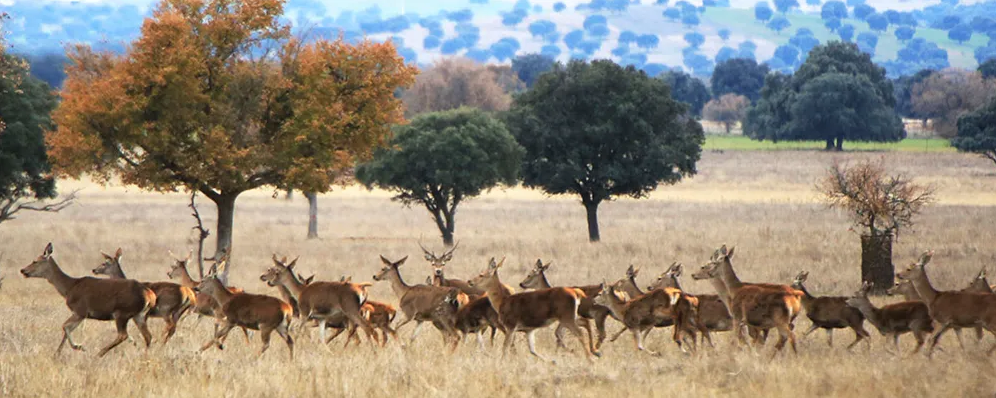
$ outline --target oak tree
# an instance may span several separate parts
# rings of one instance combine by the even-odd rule
[[[477,108],[488,111],[498,111],[507,110],[512,98],[499,83],[499,76],[494,69],[465,58],[453,58],[439,61],[420,73],[413,86],[402,94],[406,115],[410,117],[424,113],[455,109],[464,106]]]
[[[730,134],[732,126],[743,119],[751,102],[745,96],[734,94],[726,94],[718,98],[710,101],[703,107],[703,117],[707,120],[723,123],[726,134]]]

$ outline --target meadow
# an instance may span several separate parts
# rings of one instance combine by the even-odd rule
[[[603,356],[588,364],[572,339],[573,353],[555,351],[551,329],[538,333],[540,352],[557,360],[556,366],[530,357],[520,336],[517,351],[503,358],[497,345],[481,352],[470,338],[450,355],[436,332],[426,329],[410,347],[374,348],[368,343],[343,349],[341,338],[326,349],[312,336],[298,336],[294,361],[288,360],[286,347],[278,340],[257,360],[258,335],[249,345],[234,331],[224,351],[195,352],[210,337],[211,322],[188,315],[167,347],[155,342],[150,351],[127,342],[100,359],[94,352],[113,338],[113,324],[88,320],[74,335],[89,351],[66,350],[53,358],[68,311],[54,288],[42,279],[24,279],[16,272],[41,253],[47,241],[54,242],[56,260],[69,275],[82,276],[101,262],[100,251],[124,250],[123,267],[130,278],[165,281],[170,259],[166,252],[184,253],[193,247],[187,195],[148,193],[129,186],[99,187],[89,182],[63,181],[62,191],[80,188],[80,203],[58,214],[30,214],[0,227],[0,276],[5,276],[0,293],[0,396],[199,396],[238,397],[277,396],[665,396],[992,396],[996,389],[996,360],[983,352],[996,342],[992,335],[979,342],[969,336],[964,353],[949,333],[932,359],[908,353],[914,345],[909,334],[902,339],[903,354],[897,356],[870,323],[871,344],[844,351],[854,333],[838,330],[833,349],[819,332],[799,341],[799,355],[782,354],[768,361],[772,343],[757,352],[736,349],[727,332],[714,335],[717,347],[685,356],[670,342],[670,330],[652,332],[648,347],[662,353],[657,357],[636,353],[629,335],[603,346]],[[583,209],[573,197],[551,197],[523,188],[497,189],[458,208],[456,237],[461,242],[446,276],[467,278],[481,271],[491,256],[508,257],[500,277],[516,286],[537,257],[553,263],[548,275],[554,284],[589,284],[620,279],[630,263],[641,268],[640,283],[646,285],[675,260],[697,269],[720,244],[737,245],[734,265],[744,280],[789,283],[800,270],[810,271],[807,288],[817,295],[849,295],[859,288],[859,244],[844,214],[824,208],[812,186],[831,162],[880,157],[891,168],[938,187],[938,199],[896,243],[894,256],[897,267],[906,265],[927,248],[937,251],[928,271],[937,288],[960,289],[984,266],[996,263],[996,167],[976,156],[943,151],[917,152],[721,151],[706,149],[694,178],[672,187],[662,187],[645,200],[621,199],[601,206],[602,243],[587,243]],[[298,271],[324,281],[351,274],[354,281],[368,281],[380,267],[379,254],[392,259],[410,256],[401,272],[408,283],[422,282],[431,270],[420,254],[418,240],[438,250],[442,246],[427,211],[390,202],[390,193],[348,186],[319,197],[320,240],[306,240],[307,204],[300,194],[289,202],[267,190],[246,193],[237,204],[231,284],[255,293],[277,294],[258,280],[273,253],[300,257]],[[372,288],[371,299],[398,303],[383,281]],[[685,273],[682,284],[691,293],[712,293],[710,285],[694,281]],[[215,213],[207,201],[201,200],[205,221],[213,223]],[[806,331],[810,322],[800,315],[795,331]],[[163,321],[149,321],[157,341]],[[610,319],[607,330],[613,334],[621,325]],[[406,340],[413,329],[408,325],[399,332]],[[879,305],[899,298],[875,298]]]

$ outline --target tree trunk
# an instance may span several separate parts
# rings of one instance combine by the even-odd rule
[[[318,209],[317,194],[314,192],[305,192],[304,195],[308,199],[309,207],[309,218],[307,239],[314,239],[318,238],[318,225],[317,221]]]
[[[232,245],[232,236],[234,220],[235,203],[239,193],[232,194],[222,194],[213,199],[217,207],[218,215],[217,226],[216,249],[215,258],[217,259],[222,253],[226,251],[230,252]],[[219,276],[222,283],[227,285],[231,263],[230,261]]]
[[[289,201],[293,199],[293,190],[290,190],[290,189],[286,191],[285,196],[285,200],[287,200]]]
[[[600,202],[593,201],[591,202],[583,202],[586,210],[589,239],[590,242],[600,242],[600,235],[597,214],[597,209]]]
[[[843,146],[844,138],[843,136],[839,136],[836,140],[836,146],[835,150],[839,152],[843,150]]]
[[[454,227],[455,219],[453,214],[441,209],[433,208],[428,205],[425,205],[430,212],[443,239],[444,245],[448,247],[453,245],[454,241]]]
[[[728,122],[724,122],[725,132],[728,136],[729,135],[731,131],[732,123]]]
[[[834,142],[833,138],[831,138],[826,140],[825,151],[832,151],[834,148]]]
[[[892,251],[893,235],[889,234],[878,234],[874,235],[861,235],[862,260],[861,263],[862,281],[867,281],[873,284],[873,291],[877,294],[883,294],[886,290],[894,285],[894,280],[895,270],[892,261]]]

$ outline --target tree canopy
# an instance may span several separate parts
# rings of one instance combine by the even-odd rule
[[[726,94],[708,102],[703,109],[703,117],[707,120],[723,123],[726,134],[730,133],[733,125],[742,120],[746,116],[746,111],[751,102],[745,96],[734,94]]]
[[[952,145],[961,151],[977,153],[996,163],[996,98],[992,98],[985,106],[961,116],[957,124],[957,136],[951,140]]]
[[[943,138],[953,138],[958,132],[958,121],[961,116],[986,104],[996,93],[996,81],[983,79],[979,72],[950,68],[932,74],[919,83],[913,85],[911,92],[911,105],[914,112],[918,115],[932,120],[934,131]]]
[[[499,75],[487,66],[465,58],[451,58],[438,61],[418,75],[413,86],[409,89],[405,90],[401,97],[404,103],[406,115],[410,117],[423,113],[455,109],[465,106],[491,111],[507,110],[512,98],[498,82]]]
[[[699,79],[684,72],[672,70],[659,76],[670,88],[670,94],[674,99],[685,103],[689,105],[688,111],[693,115],[700,115],[703,107],[711,97],[708,89],[704,83]]]
[[[528,87],[532,87],[539,75],[550,70],[553,66],[555,60],[551,57],[540,54],[533,53],[516,56],[512,61],[512,69],[523,83]]]
[[[325,193],[340,171],[367,157],[390,136],[389,126],[404,120],[401,103],[393,93],[413,82],[416,68],[405,65],[392,44],[364,41],[352,46],[341,40],[299,40],[281,20],[283,1],[275,0],[245,2],[182,0],[164,0],[145,21],[141,36],[121,55],[92,51],[86,44],[72,47],[61,103],[53,116],[58,128],[48,136],[49,156],[60,173],[74,177],[86,173],[105,183],[113,173],[125,183],[154,191],[197,190],[218,205],[217,251],[222,252],[230,247],[236,198],[243,192],[265,186]]]
[[[597,242],[600,238],[597,219],[597,205],[616,196],[644,197],[661,183],[673,184],[694,173],[704,139],[701,125],[686,116],[687,106],[671,98],[669,87],[661,80],[652,78],[633,67],[623,67],[606,60],[590,62],[572,61],[566,65],[557,65],[554,70],[540,78],[533,89],[517,96],[506,118],[510,130],[526,151],[521,173],[525,186],[540,188],[548,194],[577,194],[587,211],[589,240]]]
[[[358,166],[356,172],[357,179],[369,188],[378,187],[398,193],[394,198],[407,206],[423,205],[432,215],[446,245],[453,245],[457,205],[497,185],[513,185],[516,181],[524,150],[509,133],[503,124],[479,109],[461,108],[456,110],[423,114],[413,119],[409,125],[397,127],[389,146],[375,151],[373,159]]]

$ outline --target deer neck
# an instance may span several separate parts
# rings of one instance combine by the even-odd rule
[[[610,294],[607,298],[608,299],[606,305],[609,309],[613,316],[620,320],[625,319],[624,317],[627,303],[614,294]]]
[[[881,330],[884,323],[881,318],[881,310],[875,307],[874,306],[867,297],[866,297],[859,300],[856,306],[855,306],[870,323],[877,328]]]
[[[813,302],[814,298],[808,291],[803,284],[798,284],[798,290],[804,293],[801,299],[802,303],[804,307],[808,309],[812,302]]]
[[[290,296],[292,296],[295,300],[299,300],[300,296],[305,289],[306,285],[299,281],[295,275],[291,271],[289,277],[280,277],[280,283],[283,288],[286,289]]]
[[[500,309],[503,302],[510,294],[504,287],[499,278],[496,271],[493,282],[486,285],[486,293],[493,308],[497,313],[501,313]]]
[[[911,280],[912,283],[917,293],[925,304],[930,307],[937,296],[938,292],[932,285],[926,273],[925,269],[921,268],[917,276]]]
[[[622,285],[623,291],[629,295],[630,295],[631,299],[643,295],[644,293],[639,287],[633,277],[627,277]]]
[[[684,291],[681,286],[678,278],[673,276],[669,278],[671,282],[671,286],[670,287],[680,290]]]
[[[717,295],[729,311],[731,308],[731,295],[730,291],[726,285],[719,277],[708,278],[709,283],[711,283],[716,291]]]
[[[115,279],[127,279],[127,278],[124,273],[119,264],[117,264],[109,270],[108,275],[110,278]]]
[[[731,294],[743,287],[743,284],[735,272],[730,261],[728,259],[723,261],[720,267],[720,276],[721,280],[726,286]]]
[[[51,271],[46,278],[64,298],[67,295],[69,291],[80,279],[72,277],[64,273],[54,259],[50,259],[52,267]]]
[[[399,299],[405,296],[411,288],[411,286],[405,283],[403,280],[399,270],[395,268],[390,272],[388,274],[388,278],[389,278],[392,290],[396,295]]]
[[[539,274],[539,284],[538,288],[541,289],[548,289],[552,287],[547,278],[544,271]]]
[[[217,289],[214,289],[212,296],[219,304],[223,305],[230,301],[234,295],[231,291],[218,281]]]
[[[185,265],[181,268],[180,279],[179,277],[181,285],[189,288],[193,288],[197,286],[199,282],[193,280],[190,275]]]

